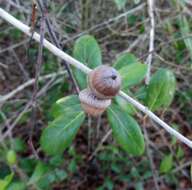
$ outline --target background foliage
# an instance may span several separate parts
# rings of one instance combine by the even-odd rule
[[[34,127],[31,107],[26,108],[33,91],[33,87],[29,86],[12,98],[0,105],[0,190],[45,189],[103,189],[133,189],[137,190],[148,189],[189,189],[191,185],[191,151],[185,146],[162,130],[154,123],[118,96],[114,98],[112,106],[98,119],[87,117],[83,112],[76,94],[67,74],[59,74],[63,69],[61,61],[44,49],[41,77],[56,72],[56,76],[41,80],[37,100],[38,105]],[[156,1],[155,8],[155,51],[153,55],[152,70],[152,77],[149,85],[145,86],[144,79],[147,69],[144,63],[148,55],[149,33],[150,28],[146,2],[141,0],[121,0],[91,1],[87,0],[69,1],[48,1],[48,11],[52,26],[62,46],[63,50],[90,67],[93,68],[101,64],[113,65],[119,72],[123,79],[122,89],[154,111],[164,120],[187,137],[191,139],[192,109],[191,73],[192,49],[192,40],[190,36],[191,28],[191,1],[168,0]],[[38,44],[32,41],[19,31],[3,21],[0,21],[0,96],[5,95],[30,79],[34,78],[34,74],[38,51]],[[2,7],[26,24],[30,24],[32,1],[9,0],[1,3]],[[81,89],[86,88],[86,76],[74,67],[73,72]],[[38,7],[36,31],[39,31],[41,13]],[[111,128],[113,133],[102,141]],[[5,136],[7,129],[12,126],[13,130]],[[134,7],[141,7],[129,14]],[[45,38],[49,38],[47,30]],[[32,145],[30,140],[32,136]]]

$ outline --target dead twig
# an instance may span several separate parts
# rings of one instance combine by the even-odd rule
[[[35,83],[35,79],[33,79],[35,78],[31,79],[17,87],[17,88],[13,90],[9,93],[5,95],[1,96],[0,97],[0,104],[4,103],[5,102],[13,97],[18,93],[22,91],[26,88],[34,84]],[[54,78],[54,77],[66,74],[66,71],[58,71],[60,72],[52,73],[47,75],[41,76],[38,78],[38,81],[43,81],[50,78]]]
[[[155,189],[158,190],[160,190],[158,183],[158,178],[155,166],[152,155],[151,154],[150,148],[149,145],[149,139],[147,131],[145,128],[145,124],[144,123],[144,127],[143,127],[145,139],[147,141],[145,141],[146,143],[147,155],[149,159],[151,170],[153,174],[153,180],[155,185]]]
[[[145,84],[149,84],[151,72],[151,68],[152,58],[154,52],[154,46],[155,32],[155,24],[154,9],[154,4],[155,0],[148,0],[148,12],[150,19],[150,31],[149,52],[153,52],[153,53],[150,53],[147,58],[146,63],[148,66],[145,82],[147,83]]]
[[[48,31],[48,33],[54,45],[55,44],[58,48],[62,49],[56,36],[55,33],[52,28],[51,25],[50,21],[48,17],[46,17],[45,20]],[[77,83],[75,79],[68,63],[63,60],[62,59],[62,64],[64,65],[66,70],[68,73],[70,80],[72,83],[77,93],[79,93],[79,91],[80,91]],[[42,3],[41,2],[40,0],[37,0],[37,2],[40,8],[40,9],[42,13],[45,8],[46,10],[47,12],[47,10],[46,6]]]

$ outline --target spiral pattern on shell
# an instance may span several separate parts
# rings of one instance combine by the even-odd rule
[[[95,94],[98,98],[104,99],[108,99],[114,97],[119,92],[121,84],[121,78],[118,72],[113,68],[109,66],[103,65],[98,67],[92,71],[90,73],[88,76],[88,84],[90,88]]]
[[[121,78],[117,71],[113,68],[109,66],[103,65],[96,68],[88,74],[88,88],[87,88],[83,90],[79,93],[79,98],[81,102],[81,105],[85,112],[95,117],[102,114],[111,103],[111,98],[118,94],[121,84]]]
[[[81,105],[85,112],[93,116],[97,116],[102,114],[105,110],[111,103],[111,99],[98,99],[95,95],[90,89],[87,88],[83,90],[79,93],[79,98],[81,102]]]

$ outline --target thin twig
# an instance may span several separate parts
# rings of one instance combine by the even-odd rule
[[[96,133],[96,138],[98,139],[100,135],[100,131],[101,123],[101,116],[99,116],[97,120]]]
[[[16,125],[20,120],[22,117],[28,110],[32,104],[32,101],[29,101],[26,105],[22,112],[18,115],[14,122],[10,125],[8,129],[0,138],[0,142],[1,142],[9,135]]]
[[[174,136],[182,142],[189,146],[191,149],[192,147],[192,141],[185,137],[181,134],[171,127],[166,123],[163,121],[151,111],[146,107],[140,103],[129,96],[125,93],[121,91],[120,91],[119,95],[127,101],[133,105],[149,117],[157,123],[162,127],[168,132],[172,135]]]
[[[154,9],[154,1],[156,0],[148,0],[148,12],[150,19],[150,35],[149,48],[149,52],[153,52],[154,50],[154,46],[155,30],[155,24]],[[146,84],[149,84],[151,72],[151,65],[152,61],[153,53],[150,53],[147,58],[146,63],[148,66],[146,77],[146,81],[145,79]]]
[[[17,88],[13,90],[7,94],[3,96],[0,96],[0,104],[15,96],[15,95],[23,90],[28,87],[34,84],[35,80],[34,78],[32,79],[31,79],[17,87]],[[59,71],[61,72],[52,73],[47,75],[41,76],[40,76],[38,80],[41,81],[51,78],[61,75],[67,74],[66,73],[66,71]]]
[[[50,19],[49,21],[48,15],[45,19],[46,24],[48,31],[48,33],[51,39],[52,43],[58,47],[58,48],[62,49],[57,38],[55,33],[51,26]],[[77,93],[79,93],[79,91],[80,91],[77,83],[75,79],[68,63],[63,60],[62,59],[62,64],[64,65],[66,70],[67,70],[70,80],[72,83]],[[41,4],[41,0],[37,0],[37,2],[40,8],[40,9],[42,13],[45,8],[47,10],[46,4],[45,6],[42,2]]]
[[[92,126],[92,120],[91,116],[88,116],[88,152],[91,152],[92,148],[92,129],[91,124]]]
[[[121,19],[138,11],[143,9],[145,7],[146,3],[143,3],[139,5],[140,6],[135,7],[132,9],[128,10],[125,12],[114,17],[110,18],[107,20],[103,22],[93,26],[86,30],[81,32],[81,33],[78,34],[73,36],[69,39],[68,40],[64,40],[64,43],[66,43],[70,41],[74,40],[79,37],[86,34],[91,32],[92,31],[101,29],[102,27],[110,24],[114,22],[114,23],[120,19]]]
[[[163,121],[146,107],[144,106],[140,103],[132,98],[122,91],[120,91],[119,94],[122,97],[127,101],[132,104],[141,111],[147,115],[162,127],[168,132],[172,135],[173,135],[182,142],[184,143],[191,148],[192,148],[192,141],[185,137],[181,134],[175,130]],[[63,59],[83,72],[87,74],[92,70],[77,60],[73,58],[49,42],[48,40],[44,39],[43,41],[44,47],[45,47],[51,51],[54,54],[62,59]],[[0,17],[1,17],[14,26],[28,35],[31,36],[30,29],[30,28],[21,22],[5,11],[1,8],[0,9]],[[39,34],[35,32],[33,38],[34,39],[38,42],[40,41],[40,36]]]
[[[32,99],[32,106],[31,127],[29,135],[29,139],[28,141],[34,156],[35,156],[36,159],[40,159],[40,158],[37,152],[33,143],[33,132],[36,126],[37,112],[37,94],[39,86],[38,83],[38,79],[40,75],[42,62],[43,58],[43,43],[45,32],[45,19],[47,16],[47,11],[45,8],[42,12],[41,22],[40,27],[40,42],[38,52],[37,62],[35,66],[36,66],[35,71],[35,80],[33,92]],[[36,21],[33,21],[32,24],[31,30],[34,34],[35,22]],[[36,9],[36,5],[34,2],[34,9]],[[33,36],[32,34],[31,39]]]
[[[32,101],[30,100],[26,105],[23,110],[24,111],[19,112],[21,113],[17,115],[19,116],[16,116],[16,119],[12,122],[13,123],[9,125],[7,130],[4,134],[0,135],[0,143],[3,142],[3,141],[11,132],[15,127],[20,120],[22,116],[32,108]],[[47,77],[47,78],[51,78],[49,82],[48,80],[48,82],[42,89],[41,88],[37,94],[37,98],[43,94],[41,93],[44,93],[47,89],[48,83],[49,85],[51,81],[52,82],[57,75],[57,73],[54,74],[56,75],[52,75],[52,77]],[[29,142],[30,147],[31,145],[30,143],[32,142]],[[34,81],[35,83],[35,79],[33,79]],[[65,73],[67,72],[65,71],[64,71]],[[50,76],[51,76],[51,74],[49,75]],[[48,76],[47,74],[46,76]],[[31,146],[30,148],[32,148]]]
[[[12,49],[14,49],[22,45],[26,44],[29,40],[30,39],[26,39],[18,43],[14,44],[11,45],[3,49],[0,49],[0,54],[1,54]]]
[[[88,160],[92,160],[93,158],[101,148],[103,144],[111,134],[112,133],[112,129],[110,129],[103,137],[102,139],[95,150],[91,155]]]
[[[32,99],[33,102],[35,102],[36,96],[38,89],[38,79],[40,75],[41,67],[42,63],[43,51],[43,43],[45,31],[45,17],[46,17],[45,13],[46,15],[45,10],[42,14],[41,22],[40,31],[40,42],[39,40],[40,44],[39,47],[37,60],[35,72],[35,76],[34,91]]]
[[[169,46],[171,43],[180,41],[186,39],[191,38],[192,36],[192,34],[191,34],[184,36],[176,38],[177,39],[172,39],[165,42],[161,42],[158,46],[159,47],[154,48],[154,50],[145,54],[140,57],[139,56],[139,60],[142,60],[150,54],[152,54],[156,51],[157,52],[161,49],[167,47],[165,46]]]
[[[3,69],[8,69],[9,67],[1,62],[0,63],[0,67],[5,68]]]
[[[11,49],[11,52],[13,55],[17,64],[18,64],[19,68],[21,71],[23,75],[24,80],[29,80],[29,75],[22,64],[17,55],[18,54],[16,54],[14,49]]]
[[[153,175],[154,185],[155,183],[155,188],[156,190],[160,190],[158,183],[158,179],[156,170],[152,155],[151,154],[150,148],[149,145],[149,139],[147,131],[145,127],[145,123],[143,129],[144,130],[144,134],[146,142],[146,149],[150,164]]]

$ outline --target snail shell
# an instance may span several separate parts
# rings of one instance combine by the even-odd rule
[[[82,90],[79,94],[79,97],[81,104],[82,107],[85,112],[92,116],[96,116],[94,117],[101,115],[111,103],[111,99],[98,99],[95,95],[91,90],[87,88],[87,89]]]
[[[117,95],[120,89],[121,83],[121,78],[118,72],[112,67],[105,65],[101,65],[89,73],[88,78],[88,83],[89,87],[98,98],[103,99],[109,99]]]

